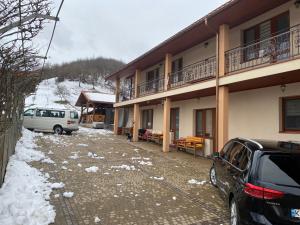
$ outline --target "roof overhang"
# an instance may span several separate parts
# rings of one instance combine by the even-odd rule
[[[229,25],[231,28],[236,26],[268,11],[290,1],[291,0],[231,0],[229,1],[184,29],[177,33],[158,45],[124,66],[124,67],[115,73],[108,76],[105,78],[111,80],[120,77],[134,74],[136,69],[143,70],[162,61],[167,53],[175,55],[183,51],[209,39],[215,36],[218,30],[220,25],[225,24]]]

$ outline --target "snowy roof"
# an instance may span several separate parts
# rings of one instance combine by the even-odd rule
[[[92,91],[82,91],[76,103],[76,106],[80,106],[88,102],[99,104],[113,105],[115,102],[115,96],[114,94],[100,93],[102,92]]]
[[[115,103],[115,95],[110,94],[106,94],[97,92],[84,92],[84,93],[89,100],[95,102],[100,102],[111,103]]]

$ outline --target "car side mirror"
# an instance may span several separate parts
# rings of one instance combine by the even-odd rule
[[[213,154],[213,158],[219,158],[220,157],[220,153],[218,152],[214,152]]]

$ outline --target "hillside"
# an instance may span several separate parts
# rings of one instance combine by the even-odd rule
[[[81,87],[79,87],[78,81],[71,81],[67,79],[61,82],[56,82],[56,78],[53,78],[42,81],[37,88],[35,93],[27,97],[25,101],[25,108],[34,107],[60,108],[74,108],[76,102],[79,95],[83,90],[94,90],[105,93],[112,93],[110,89],[104,88],[101,85],[97,86],[93,89],[93,85],[84,83],[81,84]]]

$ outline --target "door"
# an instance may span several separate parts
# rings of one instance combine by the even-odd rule
[[[23,125],[25,128],[34,129],[35,127],[35,120],[34,115],[35,113],[35,109],[29,109],[25,111],[23,115]]]
[[[179,108],[171,108],[170,121],[170,131],[174,133],[174,140],[180,139],[179,138]]]
[[[202,109],[196,110],[195,115],[196,124],[195,129],[195,135],[198,137],[203,137],[207,139],[212,139],[213,141],[213,149],[215,149],[215,121],[216,113],[215,115],[215,110],[214,108],[212,109]]]
[[[147,91],[152,91],[156,92],[158,90],[159,84],[159,68],[157,68],[148,72],[147,73]]]

